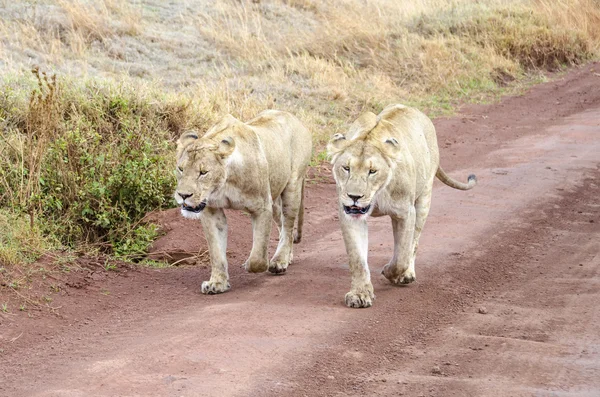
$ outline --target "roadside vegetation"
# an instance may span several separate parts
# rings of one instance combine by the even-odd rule
[[[0,23],[0,282],[10,286],[13,269],[35,262],[42,254],[59,250],[97,253],[138,261],[157,234],[157,227],[144,221],[146,213],[172,206],[174,141],[184,129],[196,128],[201,132],[226,112],[247,120],[268,107],[292,111],[313,131],[317,145],[314,162],[322,161],[322,144],[365,109],[377,112],[392,101],[418,106],[433,116],[450,113],[458,103],[489,101],[504,93],[515,93],[531,82],[543,80],[546,72],[556,72],[598,57],[600,45],[600,0],[483,0],[476,2],[461,0],[398,1],[392,0],[254,0],[151,3],[121,0],[71,1],[4,2]]]

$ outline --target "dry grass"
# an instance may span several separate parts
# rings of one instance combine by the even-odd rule
[[[163,2],[114,0],[60,1],[8,4],[0,26],[0,53],[5,57],[5,72],[18,72],[34,64],[60,75],[117,80],[127,79],[157,82],[164,90],[183,93],[205,109],[208,123],[228,111],[247,119],[266,107],[277,107],[299,113],[321,142],[365,108],[377,109],[389,102],[400,101],[417,105],[434,114],[451,109],[452,104],[466,99],[477,100],[497,93],[509,83],[529,74],[578,63],[597,55],[600,38],[599,0],[486,0],[475,2],[464,0],[430,0],[422,1],[368,0],[324,1],[302,0],[222,0],[211,2]]]
[[[84,1],[9,3],[0,25],[2,52],[7,71],[17,71],[34,64],[61,74],[82,77],[120,79],[124,76],[134,79],[157,81],[167,90],[183,91],[199,103],[210,105],[209,119],[228,111],[246,119],[265,107],[281,107],[301,114],[320,139],[331,134],[330,129],[349,120],[364,108],[376,108],[390,101],[401,101],[423,105],[435,112],[448,106],[451,101],[496,91],[495,83],[514,79],[533,69],[555,68],[560,64],[576,63],[597,53],[599,17],[597,0],[533,1],[499,1],[433,0],[416,2],[384,0],[311,1],[307,0],[172,2],[167,6],[151,2],[114,0]]]
[[[21,303],[32,302],[22,294],[29,294],[21,289],[28,286],[34,276],[40,272],[40,266],[34,263],[47,253],[57,248],[60,244],[51,236],[45,235],[37,224],[32,228],[30,222],[20,214],[0,207],[0,294],[4,288],[8,293],[2,297],[13,296]]]

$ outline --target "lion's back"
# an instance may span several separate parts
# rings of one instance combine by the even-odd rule
[[[304,176],[309,164],[312,153],[312,137],[308,129],[293,115],[287,112],[276,110],[267,110],[262,112],[246,124],[253,129],[258,137],[269,167],[269,174],[271,186],[275,194],[284,187],[291,178]]]
[[[266,155],[271,158],[270,164],[282,166],[290,159],[289,166],[293,168],[297,168],[304,164],[310,162],[310,158],[312,153],[312,137],[310,131],[304,126],[300,120],[290,113],[277,110],[267,110],[262,112],[255,118],[248,122],[247,125],[253,128],[260,140]]]

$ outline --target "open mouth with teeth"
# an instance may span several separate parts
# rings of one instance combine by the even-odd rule
[[[182,209],[190,212],[197,213],[201,212],[206,206],[206,202],[204,201],[197,205],[199,206],[193,207],[188,205],[184,203],[182,205]]]
[[[344,210],[346,214],[353,215],[361,215],[365,214],[369,211],[370,207],[370,205],[369,205],[365,207],[359,207],[354,205],[350,206],[345,206],[344,204]]]

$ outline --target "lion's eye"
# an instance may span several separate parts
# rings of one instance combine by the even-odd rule
[[[373,169],[369,170],[369,175],[373,175],[373,174],[377,173],[377,170],[371,170]]]
[[[177,168],[179,172],[183,173],[183,168],[181,167],[177,167]]]
[[[209,172],[207,171],[200,171],[200,175],[203,176],[207,174]]]
[[[348,166],[342,166],[343,169],[348,172],[350,171],[350,167]]]

